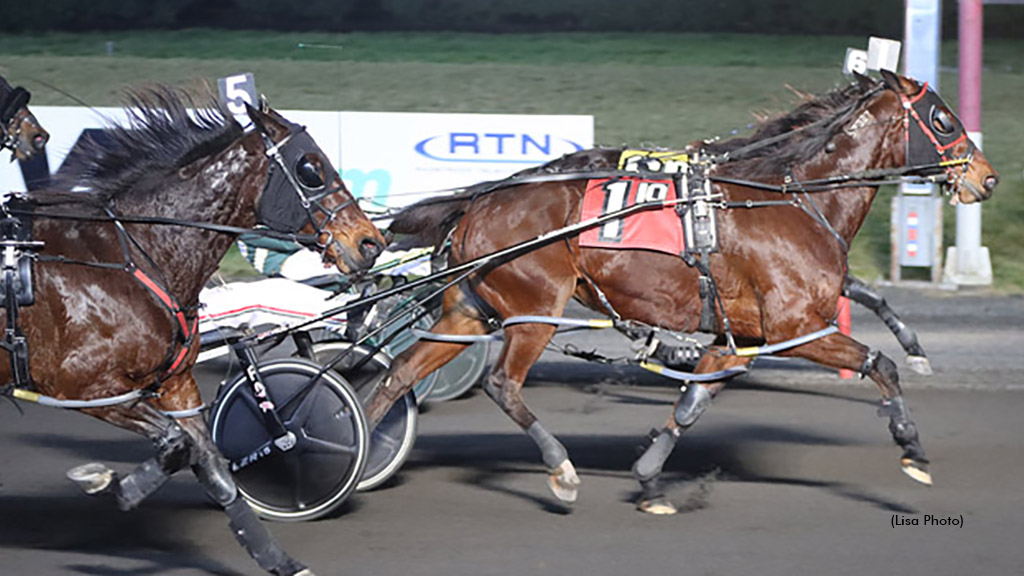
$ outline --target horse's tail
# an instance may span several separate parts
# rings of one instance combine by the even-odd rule
[[[425,200],[407,207],[397,213],[388,229],[396,238],[391,249],[404,250],[420,247],[437,246],[443,243],[450,231],[459,222],[472,198],[455,196],[447,198]]]

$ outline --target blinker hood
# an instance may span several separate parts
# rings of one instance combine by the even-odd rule
[[[961,139],[966,137],[962,124],[950,114],[949,118],[954,122],[951,128],[946,134],[936,128],[934,118],[938,110],[946,106],[938,94],[924,86],[922,95],[915,100],[912,99],[910,105],[917,118],[911,118],[908,127],[906,158],[906,166],[924,166],[933,165],[948,159],[947,151]],[[968,138],[969,154],[974,152],[974,144]]]
[[[20,86],[13,89],[5,95],[0,103],[0,121],[6,126],[18,111],[29,103],[31,95],[27,90]]]
[[[324,155],[311,136],[300,126],[296,126],[287,139],[277,147],[277,157],[272,157],[269,177],[258,206],[257,215],[260,223],[278,232],[291,233],[297,232],[313,219],[316,201],[323,197],[324,185],[316,189],[309,188],[302,183],[302,179],[297,177],[296,166],[309,155],[314,155],[319,159],[326,178],[330,180],[336,173],[335,169]]]

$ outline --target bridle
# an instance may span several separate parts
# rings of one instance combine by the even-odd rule
[[[21,133],[24,123],[29,122],[41,130],[41,127],[32,115],[26,109],[32,95],[24,88],[19,86],[7,91],[0,102],[0,149],[5,148],[15,153],[20,145]]]
[[[328,227],[336,218],[338,213],[356,203],[352,197],[333,208],[328,208],[322,203],[323,199],[345,190],[343,185],[328,187],[325,180],[336,173],[330,162],[320,151],[303,126],[295,125],[281,142],[274,143],[265,131],[260,130],[266,149],[266,156],[273,160],[267,182],[257,208],[258,216],[262,224],[275,231],[293,233],[298,232],[307,222],[313,225],[315,236],[315,247],[326,261],[329,246],[334,245],[336,258],[343,254],[343,248]],[[319,165],[319,169],[310,158],[314,157]]]
[[[958,194],[967,172],[967,167],[972,161],[976,147],[970,140],[962,125],[952,114],[946,110],[937,94],[930,90],[926,81],[917,94],[910,97],[900,91],[899,95],[904,111],[903,120],[906,152],[905,161],[908,166],[935,164],[933,154],[938,157],[938,169],[946,176],[947,190],[952,194]],[[953,148],[966,141],[966,151],[963,155],[951,157],[950,152]],[[983,200],[976,190],[967,187],[979,200]],[[926,168],[922,173],[928,173]]]

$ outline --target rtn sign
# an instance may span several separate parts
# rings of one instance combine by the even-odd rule
[[[423,139],[414,146],[417,154],[436,161],[449,162],[534,164],[559,156],[584,149],[584,146],[570,140],[547,133],[487,132],[452,132]]]

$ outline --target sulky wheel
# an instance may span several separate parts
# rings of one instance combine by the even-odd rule
[[[415,393],[410,391],[394,404],[371,435],[368,461],[361,480],[356,487],[360,491],[371,490],[385,483],[401,468],[411,452],[417,434],[418,408]],[[385,377],[390,367],[390,357],[383,353],[378,353],[360,367],[353,369],[358,360],[364,359],[370,350],[358,346],[355,351],[336,365],[335,369],[345,377],[361,395]],[[317,362],[326,363],[351,346],[350,342],[337,341],[316,343],[313,347]]]
[[[416,343],[417,337],[407,330],[403,330],[392,338],[384,348],[393,359]],[[418,402],[422,402],[431,392],[439,377],[439,372],[435,371],[426,376],[414,385],[413,391]],[[422,330],[429,330],[433,325],[436,319],[430,314],[417,320],[412,326]],[[383,339],[390,337],[404,323],[400,322],[394,326],[386,328],[379,337]],[[415,306],[411,314],[418,314],[424,309],[420,306]]]
[[[490,351],[490,344],[487,340],[472,344],[448,363],[436,371],[437,379],[426,400],[432,402],[442,402],[458,398],[466,393],[481,380],[485,373]]]
[[[286,428],[295,435],[296,443],[290,450],[282,451],[274,447],[252,392],[252,386],[244,375],[236,376],[223,390],[211,412],[211,434],[220,451],[228,460],[242,495],[261,516],[272,520],[301,521],[322,517],[337,508],[355,489],[367,462],[369,434],[361,405],[352,387],[334,371],[326,371],[313,381],[320,371],[320,366],[304,359],[282,359],[257,364],[261,379]]]

